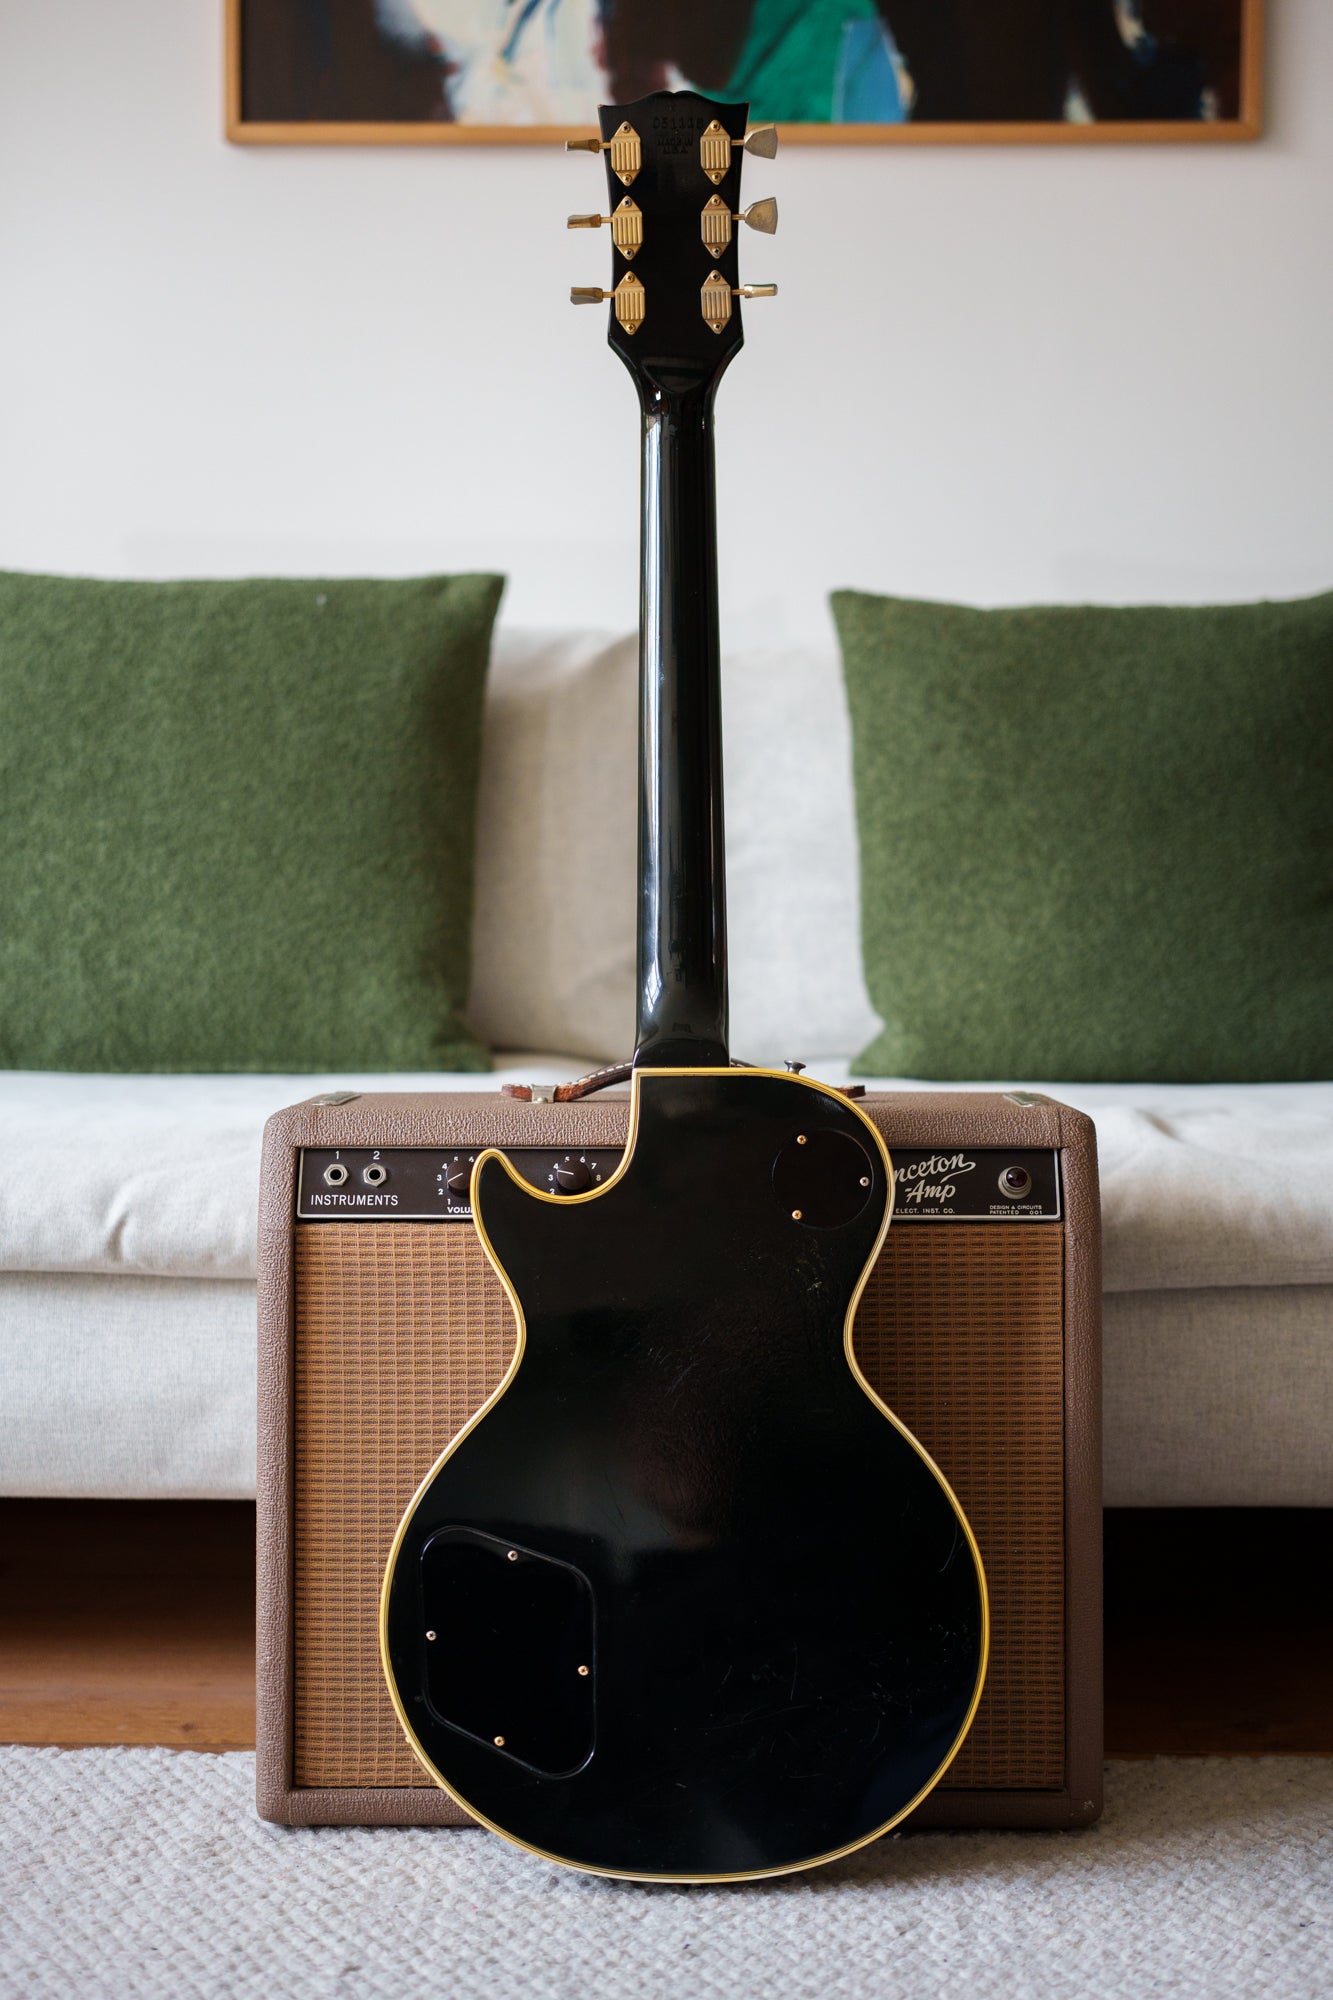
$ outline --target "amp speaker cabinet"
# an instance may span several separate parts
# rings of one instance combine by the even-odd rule
[[[258,1795],[262,1815],[285,1824],[464,1824],[466,1816],[413,1759],[385,1692],[378,1652],[378,1600],[384,1566],[400,1516],[438,1454],[501,1380],[516,1340],[511,1310],[470,1222],[467,1169],[477,1150],[498,1145],[536,1186],[594,1183],[613,1169],[628,1139],[628,1095],[529,1103],[489,1093],[318,1098],[277,1115],[266,1128],[260,1227]],[[855,1350],[867,1379],[938,1461],[970,1517],[987,1571],[993,1622],[989,1673],[975,1723],[943,1782],[917,1809],[911,1824],[935,1827],[1070,1827],[1095,1820],[1101,1805],[1100,1289],[1098,1188],[1091,1121],[1054,1101],[1018,1093],[869,1094],[860,1101],[887,1141],[897,1175],[895,1216],[854,1321]]]

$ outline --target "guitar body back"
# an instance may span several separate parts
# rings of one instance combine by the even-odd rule
[[[506,1381],[428,1475],[399,1529],[385,1579],[380,1637],[391,1694],[414,1749],[435,1778],[477,1817],[525,1848],[577,1867],[648,1879],[700,1880],[772,1874],[826,1860],[884,1832],[934,1783],[962,1741],[981,1690],[988,1636],[985,1586],[974,1540],[951,1491],[925,1453],[868,1390],[852,1358],[848,1328],[892,1209],[892,1171],[875,1127],[838,1092],[777,1072],[711,1068],[636,1072],[629,1149],[606,1186],[562,1198],[533,1191],[493,1152],[476,1161],[472,1200],[485,1247],[514,1305],[520,1338]]]

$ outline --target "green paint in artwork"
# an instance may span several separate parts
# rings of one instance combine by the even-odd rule
[[[829,123],[833,116],[835,87],[846,25],[879,18],[872,0],[756,0],[749,32],[725,89],[717,95],[725,101],[748,101],[754,122]]]

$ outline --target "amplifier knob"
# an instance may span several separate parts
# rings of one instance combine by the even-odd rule
[[[445,1169],[445,1183],[450,1193],[457,1196],[466,1197],[470,1191],[471,1169],[472,1164],[470,1160],[457,1160],[448,1164]]]
[[[592,1187],[592,1170],[584,1160],[568,1159],[557,1162],[554,1172],[554,1183],[557,1191],[563,1194],[575,1194],[583,1192]]]

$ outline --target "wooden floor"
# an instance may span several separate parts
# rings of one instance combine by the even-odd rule
[[[1333,1752],[1333,1510],[1199,1510],[1113,1510],[1105,1516],[1106,1596],[1106,1734],[1108,1754],[1119,1756]]]
[[[150,1744],[216,1750],[254,1747],[254,1507],[244,1503],[29,1501],[0,1501],[0,1741],[53,1745]]]
[[[0,1742],[61,1745],[152,1744],[214,1750],[251,1747],[254,1733],[253,1508],[244,1504],[0,1501]],[[1108,1753],[1117,1756],[1333,1752],[1333,1514],[1284,1510],[1111,1512],[1106,1525],[1107,1589],[1106,1713]]]

